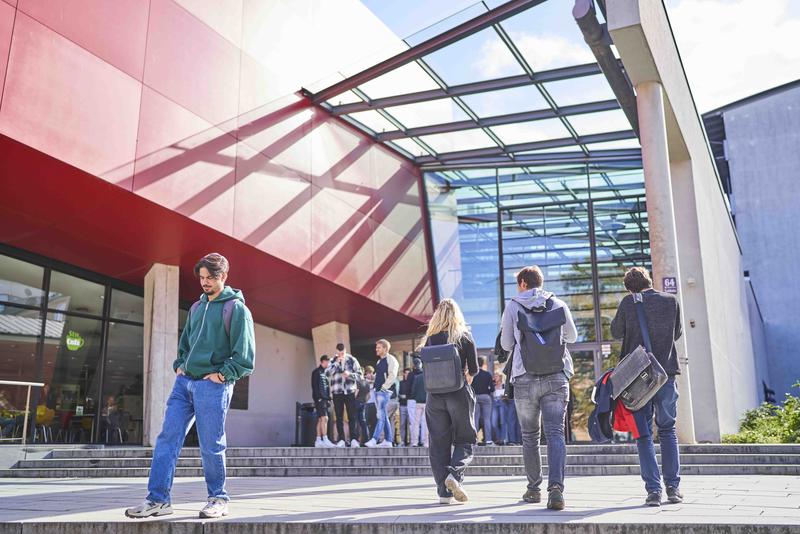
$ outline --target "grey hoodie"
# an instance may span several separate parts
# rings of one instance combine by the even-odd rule
[[[571,312],[566,304],[549,292],[537,288],[524,291],[511,299],[506,306],[502,316],[501,329],[501,344],[503,349],[512,353],[512,383],[516,377],[526,373],[519,350],[520,334],[516,320],[518,312],[522,307],[529,309],[544,308],[547,299],[553,297],[553,309],[565,308],[566,322],[562,329],[562,340],[567,343],[574,343],[577,339],[577,330]],[[569,351],[565,349],[564,364],[564,371],[569,379],[574,373],[573,363]]]

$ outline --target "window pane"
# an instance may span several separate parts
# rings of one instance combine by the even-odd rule
[[[144,322],[144,302],[143,297],[114,289],[112,291],[110,314],[111,317],[130,321]]]
[[[108,340],[104,383],[101,410],[101,426],[100,441],[112,443],[141,443],[143,410],[143,327],[111,322],[108,329]]]
[[[104,294],[104,286],[54,270],[51,275],[49,302],[48,307],[55,310],[83,313],[97,315],[102,315]]]
[[[0,380],[27,381],[36,381],[36,354],[40,340],[41,322],[41,316],[39,310],[29,310],[0,304]],[[0,385],[0,397],[5,398],[5,403],[0,406],[0,419],[9,420],[8,425],[17,425],[13,421],[25,407],[27,388],[15,386],[6,386]],[[4,428],[7,432],[13,432],[14,427]]]
[[[43,295],[42,284],[44,268],[0,254],[0,300],[18,304],[37,306],[41,305]]]
[[[42,380],[45,384],[39,404],[54,412],[51,421],[54,436],[61,436],[61,440],[79,443],[89,442],[94,428],[94,418],[99,403],[97,398],[99,374],[97,371],[100,363],[102,322],[98,320],[66,316],[62,314],[48,314],[47,325],[47,335],[44,346],[44,362]]]

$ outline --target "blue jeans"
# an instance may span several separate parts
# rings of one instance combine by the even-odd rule
[[[506,407],[507,416],[504,422],[506,424],[507,432],[507,442],[511,443],[520,444],[521,442],[521,430],[519,420],[517,414],[516,405],[514,399],[512,399],[502,401]]]
[[[483,436],[484,442],[491,442],[493,438],[492,433],[492,396],[488,394],[476,394],[475,421],[475,427],[476,431],[483,429]]]
[[[209,380],[194,380],[184,375],[177,375],[171,395],[168,399],[162,430],[157,439],[152,461],[148,486],[148,500],[158,503],[169,503],[176,465],[186,435],[196,418],[197,433],[199,440],[203,467],[209,498],[213,497],[230,500],[225,488],[226,469],[225,464],[226,439],[224,426],[233,391],[233,383],[218,384]]]
[[[661,476],[652,437],[653,421],[654,416],[658,432],[661,451],[664,482],[666,486],[678,488],[680,483],[680,462],[675,424],[677,413],[677,401],[679,397],[674,375],[666,382],[656,394],[641,410],[645,413],[651,431],[650,435],[636,439],[640,465],[641,475],[648,493],[661,492]]]
[[[508,440],[507,415],[507,406],[504,401],[505,400],[494,398],[492,404],[492,414],[491,418],[492,424],[492,435],[496,441],[507,442]]]
[[[377,421],[373,437],[375,441],[379,440],[382,432],[385,432],[385,439],[392,443],[393,439],[393,428],[389,420],[387,407],[391,394],[385,391],[375,391],[375,401],[377,413]]]
[[[541,376],[526,374],[516,378],[514,384],[515,403],[522,430],[523,457],[528,481],[528,489],[538,489],[542,482],[541,459],[539,450],[540,436],[540,415],[544,425],[544,430],[547,440],[548,476],[548,491],[557,488],[563,491],[566,462],[565,417],[569,396],[568,380],[563,371],[555,374]]]

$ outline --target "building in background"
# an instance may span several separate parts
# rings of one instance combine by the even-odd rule
[[[387,337],[408,352],[440,297],[461,300],[481,348],[492,348],[503,303],[514,293],[513,272],[524,264],[542,265],[548,286],[566,299],[578,319],[580,338],[572,349],[577,363],[575,428],[584,427],[590,384],[621,355],[607,328],[623,289],[620,276],[629,265],[652,266],[658,286],[681,293],[686,329],[680,357],[691,362],[682,379],[681,438],[718,441],[760,397],[747,303],[750,296],[731,219],[662,3],[645,1],[577,2],[577,20],[568,2],[533,0],[479,3],[402,41],[358,1],[233,1],[227,4],[162,0],[88,9],[36,1],[0,2],[0,180],[0,285],[0,379],[48,381],[36,398],[53,439],[76,442],[106,441],[108,405],[125,414],[125,441],[151,443],[160,422],[180,325],[199,291],[191,266],[212,249],[231,259],[230,284],[242,289],[257,324],[258,370],[238,388],[228,422],[231,445],[287,445],[294,440],[295,402],[309,400],[307,377],[319,354],[330,352],[339,340],[367,354],[376,337]],[[569,46],[570,54],[541,54],[535,35],[555,35]]]
[[[797,200],[800,195],[800,80],[740,100],[704,114],[703,118],[720,175],[729,199],[743,253],[743,266],[751,291],[751,322],[756,350],[763,355],[756,360],[764,364],[758,370],[758,378],[776,393],[776,400],[781,401],[786,393],[798,394],[791,386],[800,379],[800,330],[798,326],[797,304],[800,300],[800,284],[797,280],[796,268],[800,261],[800,223],[796,214]]]

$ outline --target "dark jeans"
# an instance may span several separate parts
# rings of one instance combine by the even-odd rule
[[[367,403],[356,400],[357,421],[360,432],[360,440],[363,442],[369,441],[370,437],[366,417],[366,411]]]
[[[349,440],[356,439],[357,433],[357,414],[355,396],[354,394],[333,394],[334,409],[336,418],[336,425],[338,436],[338,440],[345,440],[344,425],[344,418],[343,418],[345,407],[347,411],[349,432]]]
[[[492,401],[492,435],[495,441],[504,442],[504,443],[508,441],[507,417],[507,405],[503,400],[494,398]]]
[[[540,376],[526,374],[516,378],[514,384],[515,402],[522,432],[523,457],[529,489],[538,489],[542,482],[541,458],[539,449],[540,439],[540,415],[544,425],[544,430],[547,440],[548,476],[548,491],[555,488],[564,490],[564,474],[566,465],[565,416],[569,395],[568,379],[562,371],[555,374]]]
[[[658,432],[661,451],[664,483],[668,486],[678,488],[680,483],[680,461],[675,426],[677,410],[678,391],[674,376],[667,381],[650,401],[641,409],[646,414],[651,431],[650,435],[637,439],[637,444],[642,478],[648,493],[655,492],[661,492],[661,477],[652,438],[652,422],[654,416]]]
[[[439,497],[448,497],[452,495],[443,484],[450,473],[459,481],[463,480],[465,470],[473,458],[473,448],[477,441],[477,433],[474,425],[475,397],[471,387],[467,385],[453,393],[437,394],[428,393],[426,401],[425,413],[429,434],[429,458]]]
[[[521,430],[519,420],[517,414],[516,405],[514,399],[508,399],[502,401],[506,406],[506,420],[505,420],[507,431],[507,442],[510,443],[521,444]]]

